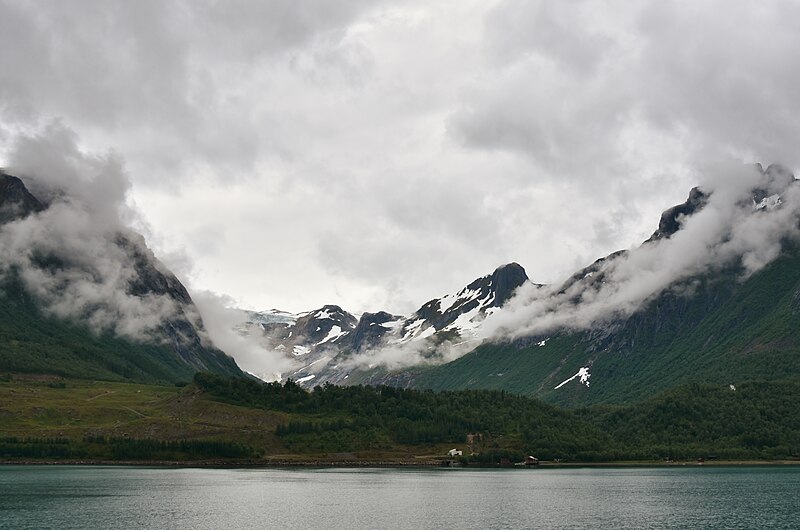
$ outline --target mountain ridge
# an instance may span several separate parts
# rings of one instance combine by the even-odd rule
[[[674,385],[693,382],[734,382],[755,377],[773,380],[800,373],[800,343],[794,331],[800,323],[800,243],[796,239],[781,239],[780,253],[754,274],[747,271],[745,257],[673,281],[666,289],[644,300],[642,307],[627,315],[611,317],[586,329],[555,328],[543,333],[481,345],[467,355],[441,366],[413,368],[376,377],[374,381],[404,386],[436,389],[501,388],[568,405],[630,401],[645,398]],[[569,298],[578,307],[586,293],[608,288],[605,282],[613,282],[614,260],[627,259],[631,251],[620,251],[598,260],[569,278],[555,293]],[[786,192],[796,193],[797,180],[777,165],[762,171],[768,185],[753,190],[744,209],[757,216],[780,207]],[[686,221],[705,207],[711,195],[695,187],[685,202],[663,212],[657,231],[643,244],[643,248],[678,234]],[[796,229],[798,218],[789,216]]]
[[[294,315],[278,311],[248,313],[248,321],[238,329],[240,333],[254,337],[266,348],[281,351],[304,363],[289,376],[310,388],[326,382],[344,383],[356,366],[369,364],[371,354],[384,348],[412,349],[423,355],[434,355],[443,344],[474,340],[474,336],[487,316],[498,310],[510,299],[517,288],[526,283],[531,283],[523,267],[516,262],[498,266],[492,273],[474,280],[457,292],[429,300],[409,316],[394,315],[385,311],[365,312],[357,318],[336,305],[326,305],[318,309]]]
[[[0,369],[21,372],[39,372],[119,380],[176,382],[189,380],[196,371],[208,371],[228,375],[242,375],[234,360],[208,343],[200,316],[188,292],[178,279],[158,261],[139,234],[115,232],[106,243],[113,253],[104,269],[98,269],[84,257],[68,255],[58,247],[58,237],[53,237],[45,244],[22,248],[31,255],[29,261],[0,263]],[[52,205],[46,205],[31,194],[21,179],[0,170],[0,233],[16,227],[15,223],[34,223],[39,232],[47,232],[49,219],[33,217],[45,214]],[[139,331],[143,322],[114,322],[114,318],[124,319],[124,314],[102,307],[108,297],[108,304],[118,303],[121,312],[130,304],[152,305],[154,311],[164,310],[148,318],[161,318],[153,329],[145,334]],[[102,274],[115,274],[125,291],[110,290],[118,284],[102,283]],[[80,304],[72,301],[92,287],[99,291]],[[19,238],[27,234],[24,229],[14,235]]]
[[[416,362],[381,366],[379,354],[370,362],[359,362],[354,352],[317,357],[290,376],[309,386],[329,382],[345,384],[378,384],[444,390],[479,388],[509,390],[572,406],[601,402],[624,402],[644,398],[677,384],[696,382],[717,382],[715,374],[734,382],[755,374],[766,379],[780,378],[785,372],[799,375],[800,341],[794,340],[793,331],[800,306],[800,277],[792,272],[800,269],[799,245],[791,240],[780,240],[780,254],[754,273],[749,272],[746,254],[733,253],[699,273],[690,268],[641,301],[639,307],[608,315],[583,329],[571,329],[569,323],[551,329],[512,335],[511,339],[493,338],[478,342],[452,360],[440,352],[462,336],[448,335],[448,327],[460,317],[445,316],[446,310],[483,307],[483,317],[493,312],[486,293],[477,287],[491,274],[470,283],[458,293],[428,301],[414,314],[427,324],[429,349],[410,353],[417,356]],[[655,252],[659,245],[677,245],[688,237],[687,226],[711,204],[715,215],[722,206],[712,190],[695,186],[685,201],[664,211],[653,234],[637,249],[618,251],[594,261],[557,286],[535,286],[545,299],[560,299],[559,311],[575,311],[616,285],[621,267],[645,252]],[[796,178],[783,168],[773,164],[765,170],[759,165],[760,183],[737,200],[733,216],[753,217],[753,224],[782,209],[788,193],[796,193]],[[389,322],[387,313],[367,313],[368,325],[375,329]],[[722,230],[720,246],[729,245],[737,235]],[[406,332],[418,319],[409,317],[396,325]],[[769,304],[763,299],[767,291],[775,303]],[[741,335],[746,327],[753,334],[749,338]],[[337,363],[348,369],[336,372]],[[788,219],[796,225],[798,220],[790,215]]]

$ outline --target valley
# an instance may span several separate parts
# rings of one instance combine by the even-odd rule
[[[800,414],[792,404],[800,389],[796,382],[744,382],[733,390],[725,385],[685,385],[635,405],[566,409],[500,391],[431,392],[380,387],[325,387],[309,392],[292,383],[270,384],[200,373],[191,384],[180,386],[148,385],[7,374],[0,379],[0,458],[6,462],[161,463],[264,465],[436,465],[452,460],[462,465],[487,466],[524,461],[526,454],[538,457],[543,464],[640,463],[761,461],[766,462],[800,462]],[[453,459],[446,452],[457,447],[464,455]]]

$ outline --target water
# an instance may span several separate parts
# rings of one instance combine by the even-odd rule
[[[800,467],[703,467],[503,470],[437,469],[433,470],[361,469],[290,470],[278,469],[183,469],[106,467],[32,466],[0,466],[0,528],[277,528],[282,529],[483,528],[800,528]]]

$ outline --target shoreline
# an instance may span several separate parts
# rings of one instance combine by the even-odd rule
[[[442,460],[420,461],[380,461],[364,460],[342,461],[310,460],[256,460],[234,461],[217,460],[177,461],[146,460],[138,461],[121,461],[86,459],[49,460],[45,459],[0,459],[0,466],[82,466],[117,467],[197,468],[251,469],[256,468],[312,468],[320,469],[341,468],[369,468],[402,469],[406,468],[429,469],[433,468],[452,469],[526,469],[619,468],[704,467],[731,467],[796,466],[800,465],[800,460],[746,460],[702,462],[692,461],[674,461],[670,462],[650,461],[590,462],[542,462],[536,466],[494,465],[489,464],[453,465],[444,465]]]

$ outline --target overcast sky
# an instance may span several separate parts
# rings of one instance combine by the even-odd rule
[[[430,298],[455,290],[507,261],[519,261],[536,282],[556,282],[598,257],[639,243],[655,230],[661,210],[683,201],[708,164],[724,161],[779,163],[800,168],[800,31],[800,1],[760,1],[430,1],[281,0],[265,1],[0,1],[0,165],[5,164],[21,135],[39,134],[56,121],[74,133],[85,155],[115,153],[131,180],[128,201],[140,215],[132,220],[153,249],[193,289],[228,295],[245,308],[302,311],[333,302],[353,312],[385,310],[408,314]]]

